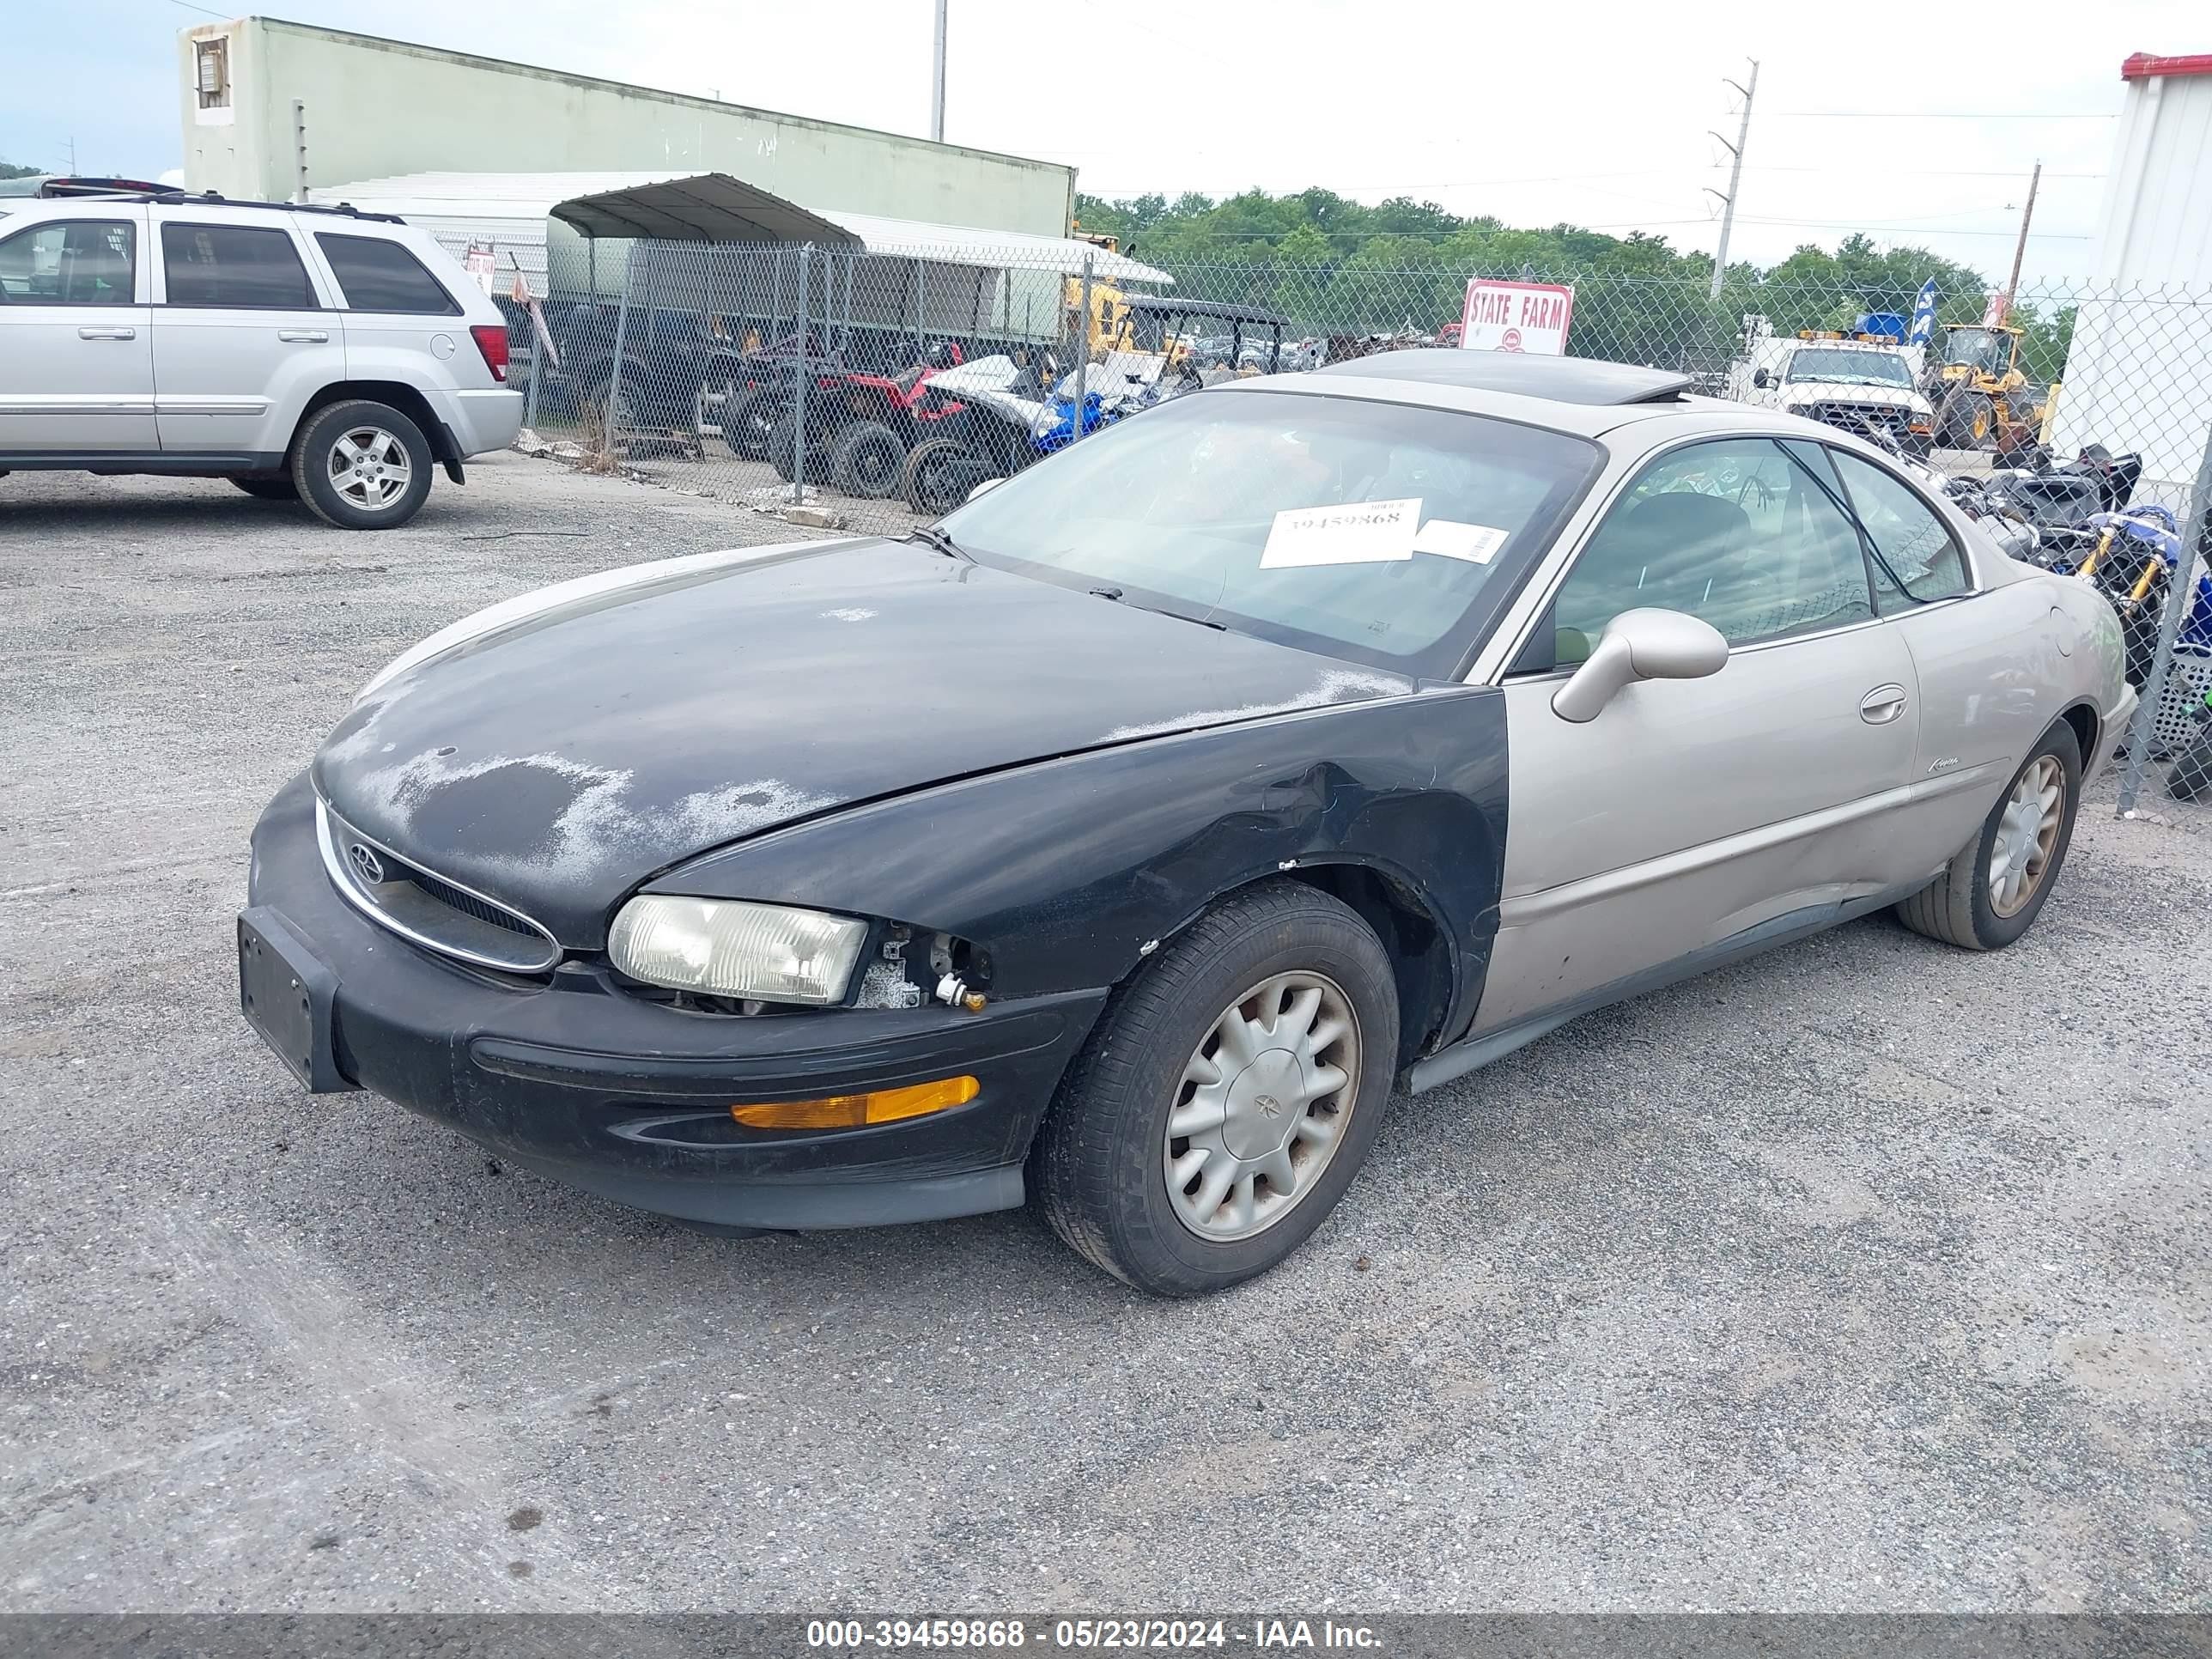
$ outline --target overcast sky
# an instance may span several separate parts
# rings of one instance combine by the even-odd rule
[[[1721,3],[1474,4],[1457,0],[1124,0],[1060,8],[1030,0],[951,0],[949,139],[1077,165],[1083,190],[1105,195],[1323,185],[1366,201],[1402,193],[1528,226],[1569,221],[1625,234],[1638,228],[1709,250],[1718,229],[1705,186],[1726,187],[1725,152],[1706,129],[1735,137],[1735,95],[1721,83],[1761,62],[1733,256],[1771,263],[1804,240],[1831,246],[1851,229],[1921,244],[2002,278],[2033,162],[2046,166],[2027,266],[2029,276],[2087,275],[2128,52],[2212,51],[2212,15],[2180,0],[2012,0],[2002,8]],[[380,0],[377,6],[286,0],[274,15],[836,120],[920,133],[927,128],[932,0]],[[8,94],[0,103],[0,159],[64,167],[74,138],[78,170],[151,174],[181,162],[173,36],[219,11],[171,0],[5,0]]]

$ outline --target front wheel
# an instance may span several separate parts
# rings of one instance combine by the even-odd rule
[[[880,422],[863,420],[853,422],[841,432],[829,450],[828,471],[832,488],[844,494],[865,499],[890,497],[899,486],[906,448],[893,428]]]
[[[2063,864],[2076,814],[2082,761],[2078,740],[2071,726],[2062,720],[2044,735],[1990,815],[1975,841],[1960,851],[1933,884],[1896,907],[1899,920],[1914,931],[1966,949],[1991,950],[2010,945],[2025,933],[2040,912]]]
[[[425,435],[410,416],[386,404],[368,400],[349,400],[331,404],[310,417],[294,445],[290,472],[296,489],[317,514],[338,527],[364,530],[390,529],[404,524],[418,512],[428,492],[434,458]]]
[[[1218,905],[1170,944],[1116,993],[1067,1076],[1031,1153],[1032,1190],[1048,1224],[1076,1251],[1128,1284],[1156,1294],[1182,1297],[1221,1289],[1275,1267],[1323,1222],[1354,1177],[1378,1130],[1395,1069],[1399,1013],[1392,965],[1376,934],[1344,903],[1287,880],[1249,890]]]

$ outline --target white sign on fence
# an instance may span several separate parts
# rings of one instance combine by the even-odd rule
[[[1461,344],[1465,349],[1520,352],[1539,355],[1564,355],[1573,301],[1573,289],[1569,285],[1477,279],[1468,283],[1462,317]]]

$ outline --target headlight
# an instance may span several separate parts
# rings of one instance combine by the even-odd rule
[[[829,1004],[842,1000],[866,936],[866,922],[799,908],[744,902],[647,894],[633,899],[618,913],[611,933],[608,952],[615,965],[629,976],[653,984],[718,996],[785,1003]]]

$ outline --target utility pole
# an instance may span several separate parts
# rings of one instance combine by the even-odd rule
[[[1732,145],[1717,132],[1711,134],[1729,151],[1732,157],[1729,186],[1725,195],[1707,186],[1706,191],[1723,202],[1723,210],[1709,297],[1717,300],[1722,291],[1738,196],[1744,155],[1759,65],[1758,60],[1751,60],[1748,84],[1723,80],[1741,95],[1742,106],[1737,140]]]
[[[2005,310],[2008,313],[2016,295],[2034,205],[2039,185],[2040,165],[2039,159],[2035,164],[2024,210],[2009,277],[2004,294]]]
[[[934,18],[930,137],[933,142],[944,143],[946,79],[947,22],[948,0],[935,0]]]

